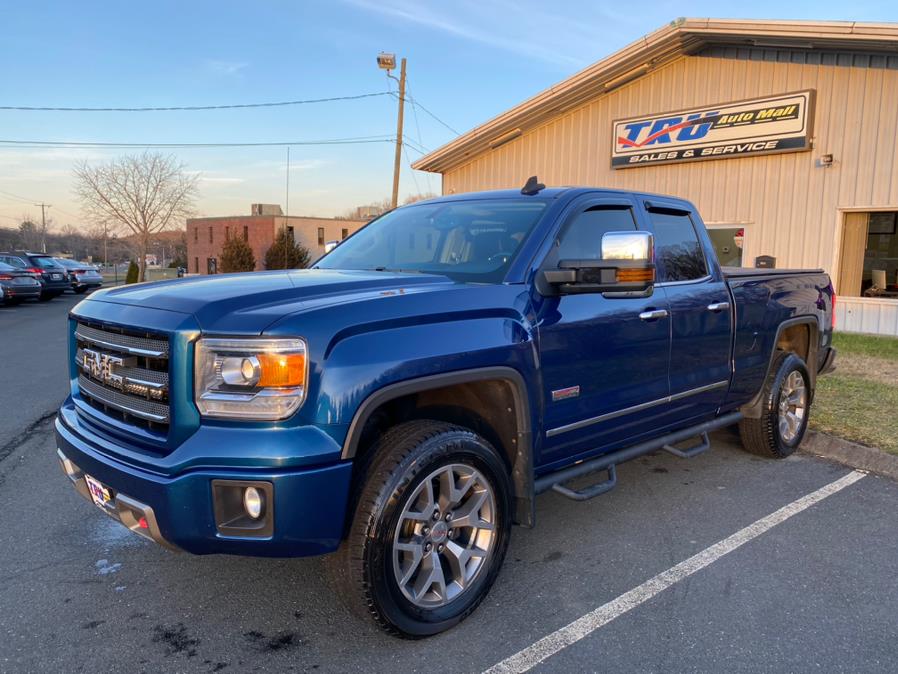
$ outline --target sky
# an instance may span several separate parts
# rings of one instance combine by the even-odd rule
[[[404,0],[210,1],[133,3],[80,1],[28,3],[3,0],[0,51],[0,106],[79,107],[144,107],[222,105],[382,94],[396,87],[376,65],[377,52],[386,51],[408,58],[408,93],[423,107],[407,106],[400,200],[417,193],[440,192],[440,176],[411,170],[409,165],[425,150],[433,149],[681,15],[691,17],[898,21],[898,4],[894,0],[841,2],[830,0],[744,3],[648,1],[637,3],[513,0]],[[393,96],[381,95],[351,100],[267,108],[165,112],[98,112],[0,111],[0,141],[45,141],[139,143],[280,143],[363,137],[374,142],[333,145],[295,145],[290,148],[289,213],[329,217],[390,196],[397,103]],[[23,216],[40,218],[39,202],[47,203],[55,225],[87,226],[73,193],[72,167],[78,162],[97,163],[144,150],[28,146],[0,142],[0,226],[16,226]],[[198,215],[248,214],[251,202],[287,204],[287,149],[280,146],[163,149],[199,177]]]

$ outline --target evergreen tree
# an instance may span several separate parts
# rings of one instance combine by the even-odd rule
[[[245,240],[241,237],[233,237],[227,241],[224,245],[220,259],[220,271],[224,273],[235,272],[245,272],[254,271],[256,262],[251,248]]]
[[[265,254],[265,266],[267,270],[278,269],[291,269],[307,267],[310,261],[310,254],[309,250],[295,242],[289,232],[281,229],[274,242]]]
[[[137,283],[139,278],[140,270],[138,264],[133,260],[131,260],[128,269],[125,282],[128,284]]]

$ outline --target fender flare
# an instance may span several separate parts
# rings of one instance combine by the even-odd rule
[[[809,336],[807,369],[811,380],[811,399],[813,399],[816,382],[817,367],[816,356],[819,349],[819,344],[821,329],[819,317],[811,315],[803,315],[782,322],[778,327],[768,361],[767,369],[758,391],[749,402],[739,408],[745,418],[760,418],[762,414],[764,385],[770,376],[780,337],[785,330],[796,325],[807,325],[813,328],[816,333]]]
[[[406,395],[454,385],[494,380],[500,380],[508,383],[514,399],[514,407],[516,434],[511,476],[515,492],[515,522],[527,526],[532,526],[534,522],[534,482],[531,414],[527,388],[523,377],[518,370],[507,366],[493,366],[437,374],[400,381],[383,387],[370,394],[358,407],[349,426],[343,445],[341,460],[352,460],[356,456],[364,427],[373,412],[383,404]]]

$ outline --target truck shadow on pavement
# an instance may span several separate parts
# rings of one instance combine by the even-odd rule
[[[714,435],[714,451],[688,462],[657,453],[620,467],[620,487],[605,496],[579,505],[551,493],[538,499],[536,529],[516,528],[500,579],[480,610],[452,631],[424,641],[401,641],[349,616],[323,578],[325,559],[274,559],[216,556],[201,557],[170,553],[134,535],[87,504],[66,485],[55,461],[53,442],[46,434],[33,437],[15,452],[23,457],[0,490],[0,530],[12,544],[0,546],[1,635],[0,671],[75,670],[87,665],[129,671],[241,671],[252,668],[334,671],[381,670],[478,671],[574,619],[782,505],[844,473],[846,469],[802,456],[782,462],[763,461],[740,451],[734,434],[724,430]],[[433,659],[432,653],[452,648],[458,657]]]

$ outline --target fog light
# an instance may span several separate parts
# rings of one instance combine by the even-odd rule
[[[247,487],[244,492],[243,499],[244,509],[251,519],[257,519],[262,515],[263,501],[261,493],[254,487]]]

